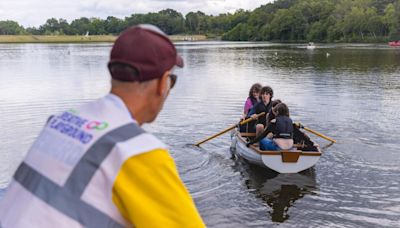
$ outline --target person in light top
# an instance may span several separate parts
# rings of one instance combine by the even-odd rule
[[[260,92],[262,87],[260,83],[256,83],[252,85],[249,91],[249,95],[245,102],[244,106],[244,110],[242,119],[245,119],[250,109],[256,104],[260,101]]]

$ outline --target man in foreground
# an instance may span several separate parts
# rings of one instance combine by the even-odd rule
[[[16,172],[6,194],[0,203],[0,227],[182,227],[205,227],[190,195],[180,179],[174,163],[163,143],[140,127],[144,123],[149,123],[155,120],[176,80],[172,72],[174,66],[183,67],[183,60],[177,54],[174,46],[164,33],[154,26],[142,25],[126,29],[116,41],[111,52],[111,57],[108,65],[112,78],[110,94],[86,105],[52,116],[31,148]]]

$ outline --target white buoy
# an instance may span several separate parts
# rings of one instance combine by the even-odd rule
[[[330,55],[331,54],[327,52],[326,55],[326,57],[329,57]]]

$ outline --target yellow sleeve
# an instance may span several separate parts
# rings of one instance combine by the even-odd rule
[[[165,149],[157,149],[152,151],[134,156],[125,161],[120,170],[114,183],[112,197],[113,201],[120,211],[122,215],[136,227],[205,227],[201,218],[189,193],[180,178],[173,160]]]

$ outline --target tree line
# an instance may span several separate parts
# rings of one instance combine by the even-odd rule
[[[33,27],[24,28],[15,21],[0,21],[0,35],[83,35],[87,33],[91,35],[117,35],[127,27],[139,24],[153,24],[159,27],[169,35],[182,34],[207,34],[211,36],[215,35],[220,36],[231,29],[237,24],[245,21],[249,12],[243,10],[239,10],[233,14],[228,13],[215,16],[207,15],[200,11],[194,12],[190,12],[184,16],[180,13],[172,9],[165,9],[156,13],[138,14],[133,14],[122,19],[110,15],[106,19],[82,17],[74,20],[70,23],[64,19],[50,18],[42,25],[37,28]]]
[[[123,19],[109,16],[105,19],[84,17],[73,20],[70,24],[66,19],[49,18],[42,26],[25,28],[14,21],[0,21],[0,35],[83,35],[88,33],[92,35],[117,35],[126,28],[133,25],[147,23],[156,25],[169,35],[182,34],[204,34],[210,37],[219,37],[223,40],[240,41],[272,41],[293,42],[304,41],[327,42],[379,42],[391,40],[400,40],[400,0],[278,0],[261,6],[252,11],[238,10],[234,13],[225,13],[214,16],[206,14],[200,11],[190,12],[184,16],[180,13],[172,9],[162,10],[156,13],[138,14],[133,14]]]
[[[256,40],[303,41],[332,42],[376,42],[392,40],[400,40],[400,0],[281,0],[268,4],[264,5],[251,12],[246,21],[237,25],[232,29],[223,34],[223,39],[228,40]]]

